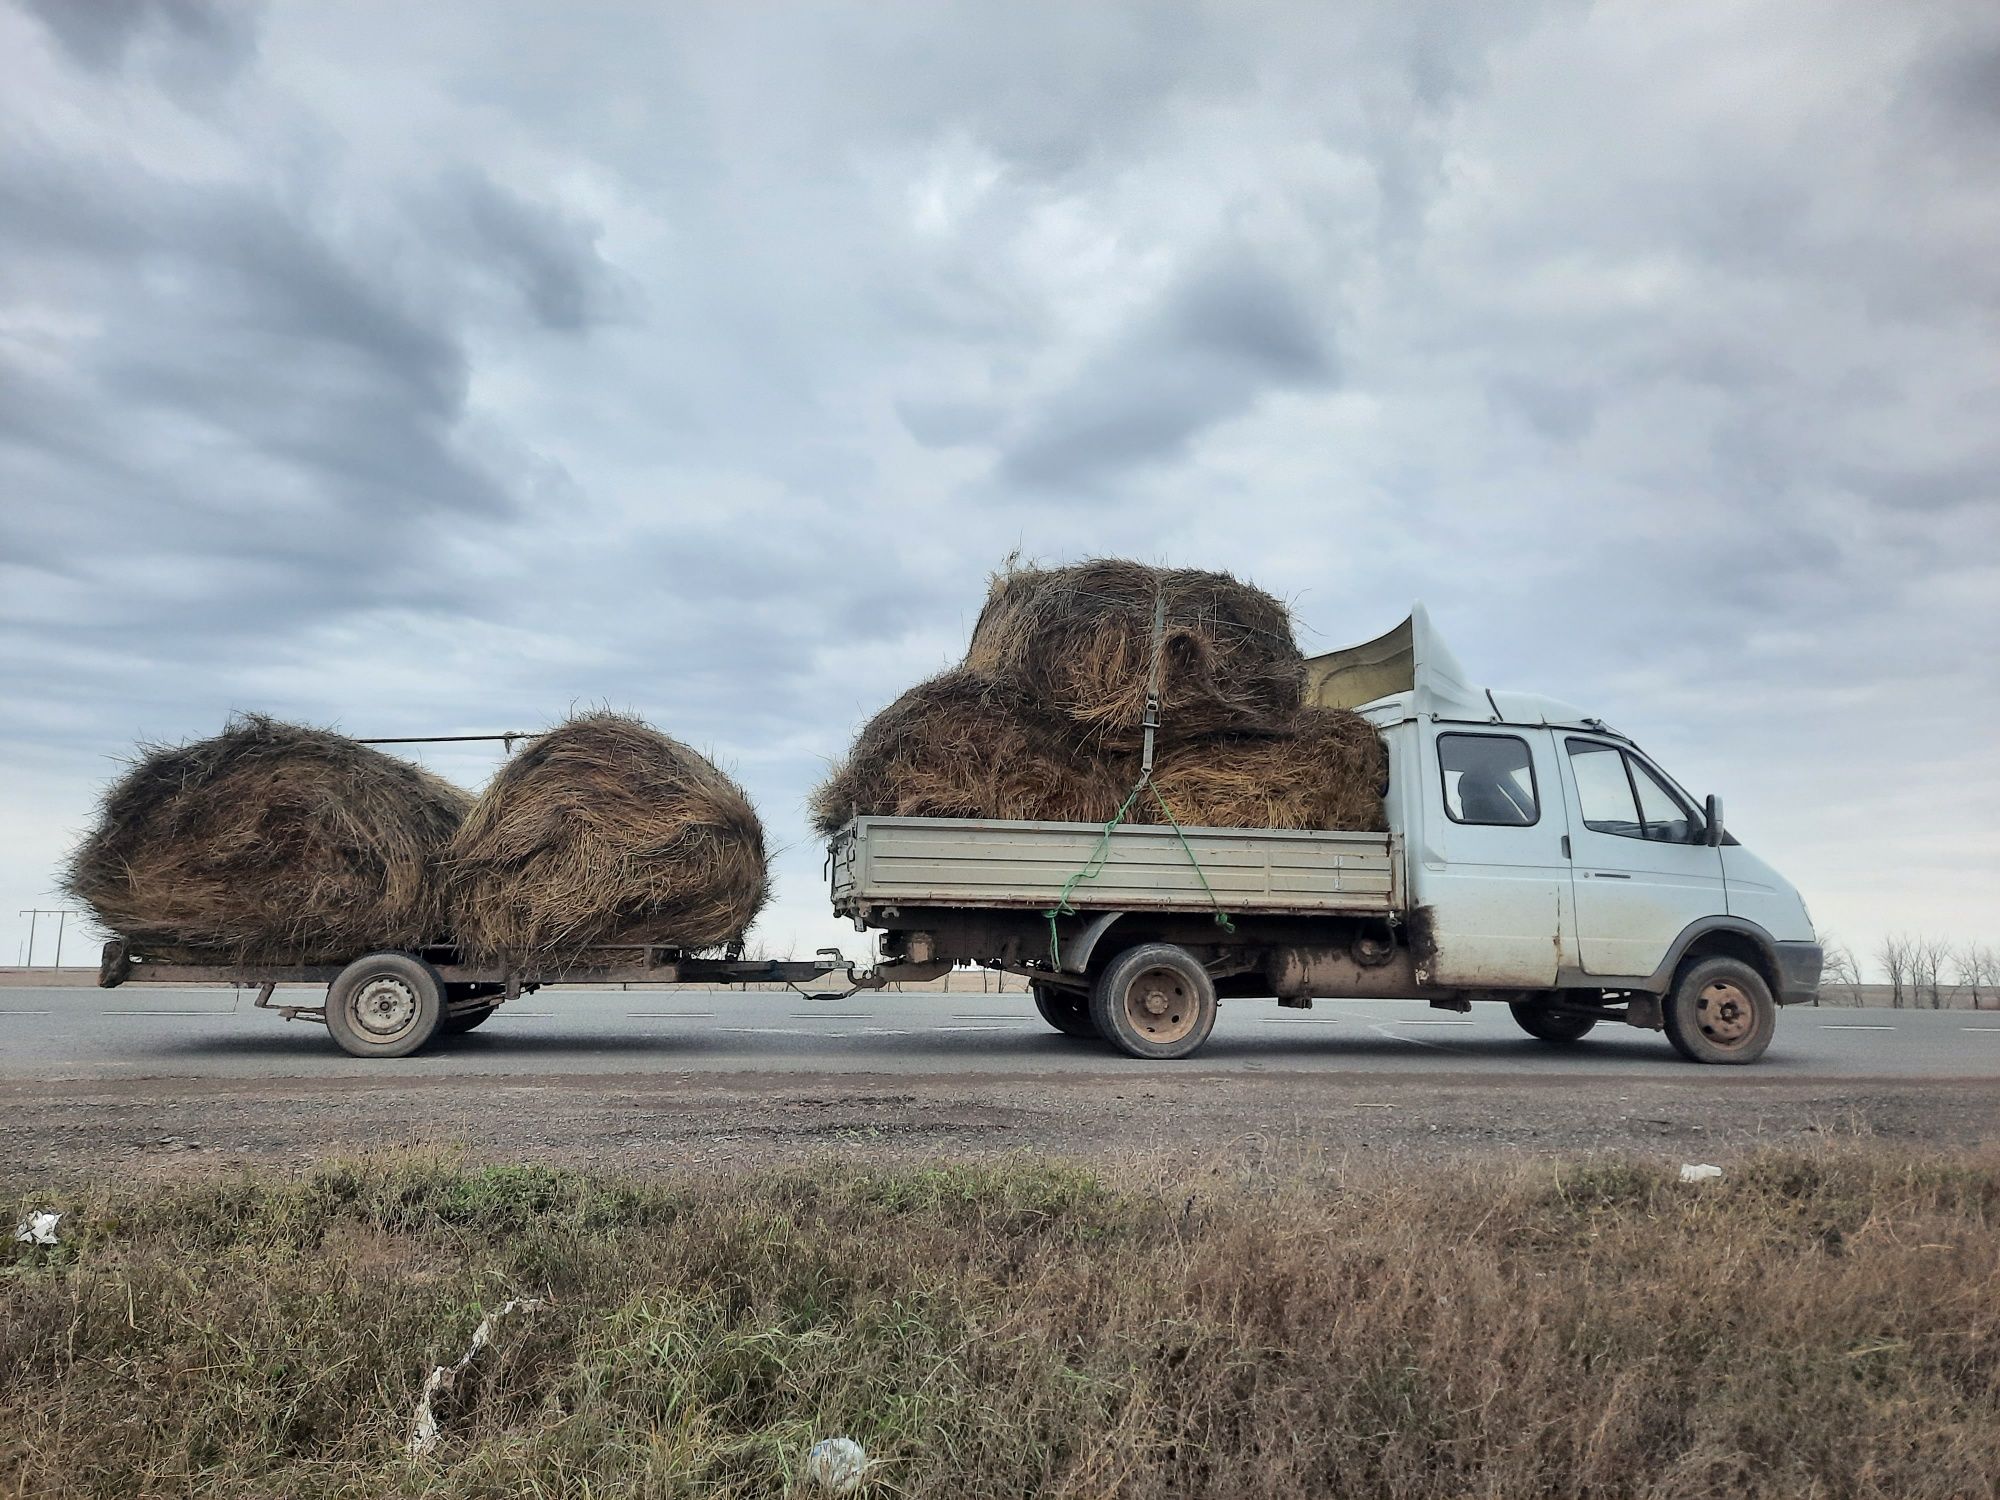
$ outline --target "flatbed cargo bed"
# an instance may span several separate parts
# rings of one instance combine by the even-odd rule
[[[1071,910],[1205,911],[1217,905],[1232,914],[1388,916],[1400,910],[1399,852],[1394,834],[1344,831],[1283,831],[1124,825],[1109,834],[1098,824],[970,819],[858,817],[836,835],[829,853],[834,910],[859,921],[884,908],[1050,909],[1066,897]]]

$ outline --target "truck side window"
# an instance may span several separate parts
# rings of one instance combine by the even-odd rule
[[[1677,843],[1692,843],[1702,822],[1681,800],[1645,763],[1627,755],[1627,759],[1637,793],[1645,838],[1655,841]]]
[[[1622,837],[1643,838],[1644,832],[1633,788],[1622,753],[1613,745],[1571,738],[1566,743],[1579,796],[1581,817],[1587,829]]]
[[[1457,823],[1508,826],[1531,826],[1539,821],[1538,793],[1528,744],[1516,736],[1448,733],[1438,735],[1437,743],[1445,809],[1449,817]]]

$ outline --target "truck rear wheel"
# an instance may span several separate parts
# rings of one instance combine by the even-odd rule
[[[1041,984],[1032,984],[1031,991],[1037,1011],[1050,1026],[1064,1035],[1091,1040],[1100,1039],[1101,1034],[1092,1018],[1088,999],[1072,992]]]
[[[1516,1023],[1532,1037],[1554,1044],[1573,1044],[1590,1032],[1598,1022],[1595,1017],[1555,1011],[1548,1000],[1510,1002],[1510,1010]]]
[[[1132,1056],[1148,1059],[1177,1059],[1193,1053],[1207,1040],[1218,1012],[1213,978],[1193,955],[1173,944],[1155,943],[1137,946],[1117,956],[1098,978],[1091,994],[1090,1013],[1099,1033]]]
[[[1749,964],[1726,956],[1699,960],[1682,970],[1663,1008],[1663,1023],[1668,1040],[1681,1055],[1691,1061],[1714,1064],[1748,1064],[1763,1056],[1775,1032],[1776,1006],[1765,980]]]
[[[356,1057],[391,1058],[406,1056],[424,1046],[438,1032],[445,1013],[445,987],[435,968],[411,954],[381,951],[350,963],[330,985],[325,1009],[327,1028],[341,1049]]]

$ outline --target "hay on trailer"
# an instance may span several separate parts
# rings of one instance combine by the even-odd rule
[[[767,870],[762,825],[742,789],[707,758],[634,717],[602,712],[580,716],[537,738],[503,767],[476,802],[448,851],[453,932],[470,952],[527,967],[556,968],[594,947],[644,944],[699,951],[740,939],[766,898]]]
[[[1132,748],[1139,743],[1151,661],[1156,595],[1165,597],[1165,624],[1162,654],[1162,738],[1168,740],[1213,733],[1278,733],[1301,706],[1306,673],[1285,606],[1263,591],[1218,571],[1158,568],[1127,560],[1101,559],[1060,568],[1011,567],[995,576],[968,649],[966,667],[1012,683],[1107,747]]]
[[[829,836],[855,815],[991,818],[1102,822],[1112,815],[1137,772],[1137,757],[1109,756],[1078,744],[1073,726],[1039,718],[1022,694],[980,673],[959,669],[917,685],[875,716],[862,730],[847,758],[813,794],[811,808],[816,828]]]
[[[1388,784],[1387,750],[1374,727],[1354,712],[1309,707],[1300,711],[1280,736],[1223,736],[1167,746],[1159,755],[1153,782],[1176,820],[1185,826],[1257,829],[1387,831],[1383,800]],[[1149,795],[1135,802],[1130,817],[1137,822],[1163,822],[1158,804]]]
[[[130,771],[108,790],[97,825],[74,852],[66,872],[65,888],[105,926],[147,956],[187,961],[293,963],[344,961],[372,949],[422,946],[443,936],[444,906],[434,862],[472,802],[466,793],[418,767],[338,734],[246,714],[215,737],[178,746],[145,747]]]

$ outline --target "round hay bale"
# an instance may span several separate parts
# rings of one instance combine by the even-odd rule
[[[434,863],[472,802],[466,793],[420,768],[336,733],[248,715],[235,718],[220,736],[173,747],[145,747],[130,771],[107,790],[98,822],[67,865],[65,889],[143,955],[188,961],[292,963],[341,962],[373,949],[422,947],[443,937],[445,907]]]
[[[829,836],[855,815],[950,817],[1102,822],[1112,815],[1137,772],[1137,757],[1110,757],[1077,744],[1073,727],[1037,718],[1021,693],[980,673],[959,669],[917,685],[879,713],[864,727],[848,757],[814,793],[810,805],[816,828]]]
[[[1009,682],[1038,702],[1071,720],[1096,742],[1121,749],[1139,744],[1151,661],[1156,596],[1165,596],[1160,738],[1179,739],[1214,733],[1278,733],[1302,705],[1306,673],[1285,606],[1267,593],[1221,572],[1158,568],[1127,560],[1101,559],[1061,568],[1011,568],[995,576],[968,648],[966,667]]]
[[[535,739],[500,770],[469,812],[448,852],[453,930],[467,951],[529,967],[559,967],[595,947],[651,944],[698,951],[739,939],[767,898],[767,867],[762,825],[742,789],[705,757],[634,717],[602,712],[580,716]]]
[[[1224,736],[1172,745],[1160,752],[1154,775],[1154,784],[1177,821],[1186,826],[1257,829],[1387,831],[1383,800],[1388,788],[1388,752],[1373,724],[1347,710],[1307,708],[1297,713],[1281,736]],[[1130,816],[1137,822],[1163,822],[1158,804],[1148,796],[1136,801]]]

